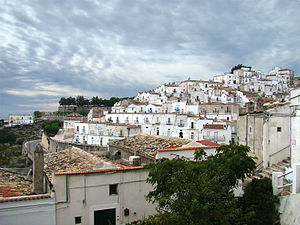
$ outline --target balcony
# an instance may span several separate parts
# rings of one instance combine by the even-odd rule
[[[134,121],[135,124],[139,124],[139,121],[137,120]]]
[[[168,122],[167,120],[166,125],[172,125],[172,124],[169,120]]]
[[[156,121],[155,124],[158,125],[161,123],[158,121]]]
[[[184,124],[179,123],[178,126],[179,127],[184,127]]]

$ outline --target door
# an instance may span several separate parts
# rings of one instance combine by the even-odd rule
[[[116,225],[116,209],[114,208],[110,209],[100,210],[94,211],[94,225]]]

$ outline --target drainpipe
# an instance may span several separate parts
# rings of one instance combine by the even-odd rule
[[[246,146],[248,146],[248,112],[246,115],[246,141],[245,139],[246,143]]]

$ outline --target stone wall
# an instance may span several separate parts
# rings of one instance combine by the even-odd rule
[[[50,138],[49,141],[49,147],[48,151],[51,152],[56,152],[64,150],[72,147],[73,146],[81,149],[88,152],[95,151],[100,152],[98,153],[103,153],[103,155],[106,155],[108,152],[108,147],[98,146],[94,145],[80,144],[75,144]]]
[[[109,145],[109,153],[110,157],[112,160],[123,159],[127,161],[129,161],[129,156],[134,156],[134,152],[126,148],[124,148],[117,146],[113,145]],[[141,158],[141,163],[144,164],[151,163],[155,161],[155,158],[152,157],[147,155],[136,152],[136,156],[140,156]]]
[[[281,225],[293,225],[300,224],[300,213],[299,206],[300,198],[300,194],[293,194],[286,196],[282,196],[280,199],[280,203],[279,212],[281,213],[280,220]]]

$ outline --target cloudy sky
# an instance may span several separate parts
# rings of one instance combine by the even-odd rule
[[[134,96],[137,92],[152,89],[165,82],[183,80],[187,78],[210,80],[215,75],[229,71],[232,66],[240,63],[251,66],[256,70],[260,70],[267,74],[275,66],[293,69],[298,76],[300,71],[300,0],[162,0],[48,0],[1,0],[0,7],[0,117],[4,118],[10,113],[27,113],[35,110],[52,111],[56,109],[60,97],[83,95],[87,97],[96,96],[107,98],[114,96]]]

